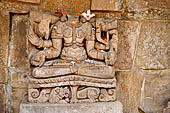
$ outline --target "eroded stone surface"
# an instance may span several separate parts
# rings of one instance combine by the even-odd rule
[[[141,94],[141,90],[144,76],[143,78],[143,75],[139,72],[118,72],[116,76],[117,80],[117,88],[116,86],[117,94],[117,100],[119,100],[123,105],[123,112],[126,113],[136,113],[138,112],[137,108],[138,109],[140,102]]]
[[[143,9],[147,8],[160,9],[170,9],[170,1],[168,0],[136,0],[135,2],[131,0],[127,0],[127,4],[130,10],[137,10],[141,8],[142,9],[143,7]]]
[[[1,25],[0,30],[0,39],[1,37],[0,42],[0,83],[5,83],[6,81],[7,67],[8,63],[7,65],[8,59],[8,51],[9,35],[9,14],[6,12],[1,11],[0,14],[0,27]]]
[[[0,84],[0,111],[3,113],[5,113],[6,101],[6,94],[7,96],[5,89],[5,85],[1,84]]]
[[[170,68],[170,31],[169,33],[170,27],[170,22],[168,21],[156,21],[152,22],[148,21],[150,22],[143,22],[141,26],[140,34],[138,42],[137,52],[136,56],[135,67],[145,69],[165,69]]]
[[[36,3],[36,4],[41,2],[39,1],[41,0],[19,0],[17,1],[23,2],[32,3]]]
[[[9,68],[9,71],[11,82],[12,87],[19,88],[27,88],[28,86],[28,81],[27,77],[29,74],[28,70],[20,69],[13,68]]]
[[[43,1],[41,5],[42,7],[43,8],[47,10],[56,10],[56,12],[58,8],[62,10],[63,11],[73,12],[77,13],[80,12],[84,12],[88,10],[89,8],[90,10],[90,0],[46,0],[44,1]]]
[[[12,16],[12,32],[11,30],[12,34],[11,41],[10,45],[11,43],[10,60],[10,66],[12,67],[23,68],[27,68],[29,64],[28,63],[27,45],[27,42],[28,44],[26,36],[27,32],[27,28],[28,24],[27,25],[28,20],[28,16],[26,15],[16,15]]]
[[[170,97],[170,70],[157,71],[152,70],[154,71],[144,71],[145,78],[144,83],[142,95],[141,102],[141,107],[145,112],[154,113],[162,113],[164,108],[166,107]]]
[[[30,64],[33,66],[37,66],[33,70],[29,79],[30,80],[28,92],[28,98],[29,102],[33,102],[42,103],[46,102],[55,103],[72,103],[95,102],[102,102],[115,101],[116,97],[115,89],[115,85],[116,81],[114,77],[115,73],[112,66],[113,66],[116,60],[118,43],[117,21],[113,19],[98,18],[96,19],[92,17],[96,16],[89,11],[88,9],[87,13],[85,13],[69,16],[71,15],[62,15],[56,22],[52,21],[53,17],[52,15],[35,12],[30,12],[30,21],[29,32],[27,36],[30,43],[36,47],[36,53],[34,50],[30,51]]]
[[[10,14],[19,13],[27,13],[31,10],[36,10],[41,11],[45,9],[51,12],[56,12],[59,7],[62,11],[75,12],[81,12],[85,11],[90,8],[90,0],[41,0],[41,4],[31,4],[27,3],[15,2],[19,0],[0,0],[0,11],[4,10],[0,13],[0,26],[1,24],[0,31],[0,49],[0,83],[6,83],[5,78],[6,80],[8,52],[9,29],[10,31],[9,24],[9,18],[8,13],[3,11],[7,11],[13,12]],[[145,36],[145,32],[150,31],[146,34],[149,39],[154,39],[153,48],[156,43],[160,43],[153,49],[147,49],[143,51],[142,49],[145,48],[145,45],[139,44],[140,51],[137,57],[138,62],[136,66],[141,67],[144,69],[164,69],[170,66],[166,67],[169,62],[163,58],[170,55],[164,54],[165,47],[169,41],[169,31],[167,26],[170,22],[158,21],[151,20],[142,26],[141,38],[139,39],[141,43],[146,40]],[[131,18],[136,19],[136,18],[141,19],[170,19],[169,0],[126,0],[128,10],[133,12],[131,13],[123,12],[123,15],[127,15]],[[120,23],[121,27],[121,32],[120,37],[121,43],[119,42],[124,48],[118,48],[118,61],[120,64],[114,66],[118,66],[118,69],[130,69],[132,62],[132,56],[134,59],[133,50],[134,46],[132,43],[135,36],[136,38],[136,31],[132,29],[136,29],[138,23],[133,21],[133,22],[127,21],[129,22],[124,22]],[[149,91],[151,86],[147,84],[146,86],[148,90],[145,90],[145,94],[149,95],[147,99],[148,100],[144,99],[146,107],[145,109],[144,110],[150,113],[154,113],[158,111],[158,112],[162,111],[163,107],[167,106],[167,95],[163,94],[169,91],[164,91],[167,86],[164,87],[160,86],[162,88],[156,88],[157,84],[155,82],[158,78],[161,82],[159,74],[155,74],[156,80],[152,81],[152,77],[146,81],[151,81],[155,85],[152,91],[158,93],[158,91],[161,98],[156,103],[156,99],[150,99]],[[25,82],[24,72],[13,71],[11,74],[11,78],[13,87],[17,87],[18,88],[22,87],[26,87]],[[19,88],[18,91],[13,91],[16,98],[12,103],[12,108],[15,113],[17,113],[19,104],[22,98],[21,93],[26,92],[26,90],[22,92]],[[119,17],[119,19],[129,19],[123,17],[121,13],[113,12],[107,12],[107,13],[99,11],[95,13],[99,15],[96,16],[104,18],[104,17],[115,18]],[[128,78],[126,82],[126,77],[124,76],[125,83],[122,82],[121,87],[125,87],[125,88],[122,88],[124,95],[130,95],[129,92],[133,89],[127,88],[130,87],[131,82],[130,82],[133,78]],[[146,61],[148,56],[152,59],[156,62],[163,61],[163,67],[159,65],[153,68],[152,67],[153,65],[145,68]],[[23,38],[20,41],[20,35],[15,35],[15,39],[18,42],[24,42],[24,44],[19,43],[15,48],[16,53],[19,54],[17,51],[23,51],[19,49],[20,47],[25,49],[25,42]],[[132,106],[128,105],[131,107],[126,107],[126,111],[131,113]],[[15,62],[15,66],[23,67],[25,65]],[[159,45],[163,43],[161,40],[167,40],[167,42],[165,41],[165,46]],[[126,31],[126,28],[123,28],[123,24],[127,25],[129,30]],[[154,60],[156,55],[160,55],[159,60]],[[152,48],[152,43],[148,42],[149,48]],[[132,45],[129,53],[126,51],[129,51],[129,45]],[[148,54],[146,60],[143,54]],[[157,31],[160,39],[156,37]],[[126,98],[124,103],[133,103],[131,102],[127,102]],[[137,78],[141,81],[140,77],[135,78],[134,76],[135,81]],[[3,109],[5,109],[4,103],[2,101],[3,105]],[[119,50],[126,52],[124,53],[119,52]],[[154,50],[158,51],[158,53],[154,53]],[[148,27],[146,31],[144,26]],[[155,21],[150,25],[151,21]],[[39,1],[40,0],[36,0],[32,2]],[[151,33],[150,30],[154,30]],[[167,33],[164,36],[163,33]],[[154,35],[148,35],[152,33]],[[153,36],[155,38],[149,38]],[[21,0],[24,1],[29,1],[27,0]],[[45,82],[50,82],[48,81],[42,81]],[[130,98],[134,97],[135,96],[131,96]],[[15,45],[17,43],[14,41]],[[78,79],[77,77],[73,79]],[[163,78],[163,83],[165,80]],[[127,92],[126,88],[130,90],[128,90]],[[153,111],[151,110],[157,108]],[[161,96],[165,95],[166,97]],[[160,104],[163,103],[163,106]],[[135,106],[137,106],[135,102]],[[20,55],[23,57],[25,56]],[[19,55],[16,56],[19,57]],[[137,101],[138,104],[138,98]],[[41,19],[41,14],[40,17]],[[19,32],[14,32],[17,33]],[[104,81],[99,81],[102,82]],[[164,92],[159,92],[162,91]],[[131,91],[134,92],[136,91]],[[132,94],[133,95],[136,93]],[[150,98],[155,98],[155,97]],[[18,37],[19,36],[19,40]]]
[[[23,98],[23,97],[27,92],[27,87],[28,82],[27,77],[29,74],[29,68],[28,57],[27,44],[28,44],[26,36],[28,27],[27,29],[28,23],[27,25],[28,19],[28,15],[26,14],[11,14],[11,39],[9,45],[10,45],[9,60],[10,58],[8,70],[9,78],[9,83],[10,85],[8,89],[11,88],[11,94],[8,96],[11,96],[10,102],[11,102],[9,106],[11,107],[9,112],[18,113],[19,111],[19,107],[20,103]]]
[[[169,19],[170,17],[170,1],[168,0],[134,0],[136,1],[130,0],[126,0],[126,7],[127,7],[129,11],[135,11],[134,18],[152,19]]]
[[[14,113],[19,113],[20,111],[20,105],[24,97],[27,93],[27,88],[12,88],[12,92],[11,103],[11,111],[9,112]]]
[[[102,11],[100,10],[105,11],[118,11],[122,9],[123,7],[123,0],[106,0],[108,1],[104,0],[92,0],[91,6],[91,10],[97,10]]]
[[[163,113],[170,113],[170,101],[169,101],[167,106],[163,111]]]
[[[21,110],[20,113],[41,113],[39,112],[48,113],[123,113],[122,108],[122,104],[118,101],[114,102],[100,103],[99,103],[77,104],[35,104],[25,103],[25,102],[21,104],[20,109]]]
[[[125,70],[131,69],[132,67],[133,62],[135,54],[136,45],[136,41],[138,38],[139,33],[139,29],[140,27],[138,22],[136,21],[131,21],[119,20],[118,23],[118,38],[119,36],[118,43],[118,54],[115,66],[116,69]]]

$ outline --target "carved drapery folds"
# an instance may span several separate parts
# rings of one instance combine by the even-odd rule
[[[117,28],[117,21],[113,19],[95,18],[94,15],[87,19],[88,15],[84,16],[83,15],[73,16],[66,14],[60,16],[56,15],[44,14],[37,12],[30,12],[30,27],[28,35],[28,39],[31,45],[30,52],[30,61],[32,69],[32,74],[28,77],[29,79],[28,100],[31,102],[44,103],[42,102],[59,103],[72,103],[95,102],[102,102],[115,101],[116,97],[115,89],[116,85],[115,72],[113,67],[116,60],[118,39]]]

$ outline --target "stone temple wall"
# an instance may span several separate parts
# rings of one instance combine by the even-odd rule
[[[67,12],[76,12],[80,13],[85,12],[89,9],[99,17],[116,18],[118,21],[118,57],[115,65],[117,82],[117,100],[122,102],[124,109],[124,113],[138,113],[138,106],[147,113],[162,113],[164,108],[166,108],[169,100],[170,102],[170,0],[0,0],[0,113],[19,113],[19,106],[23,98],[27,93],[27,86],[28,82],[27,77],[30,72],[29,68],[28,43],[26,36],[28,28],[29,11],[35,11],[55,13],[58,8]]]

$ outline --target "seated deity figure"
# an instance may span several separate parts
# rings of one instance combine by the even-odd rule
[[[86,102],[109,101],[114,101],[115,99],[115,81],[115,73],[113,67],[116,59],[117,45],[117,38],[116,23],[114,20],[104,19],[102,18],[96,19],[93,17],[92,19],[88,19],[83,16],[76,16],[64,15],[54,24],[50,25],[50,22],[44,19],[37,26],[35,31],[31,24],[30,27],[28,38],[32,45],[36,46],[38,49],[38,51],[32,55],[30,61],[32,65],[37,67],[33,67],[32,73],[30,77],[29,96],[29,101],[36,102],[46,102],[48,101],[52,103],[69,103]],[[46,31],[45,28],[43,30],[43,25],[48,26],[50,30]],[[42,96],[45,94],[47,96]]]

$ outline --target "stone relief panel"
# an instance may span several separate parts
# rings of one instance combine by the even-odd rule
[[[117,21],[113,19],[99,18],[95,18],[95,15],[90,13],[90,9],[85,13],[77,13],[74,15],[68,14],[68,12],[63,12],[59,15],[54,15],[37,12],[30,12],[30,21],[29,32],[27,36],[30,43],[35,48],[30,49],[30,62],[32,69],[31,75],[28,77],[29,79],[28,100],[31,102],[44,103],[42,102],[59,103],[72,103],[95,102],[102,102],[115,101],[116,97],[115,89],[116,85],[115,72],[113,67],[116,60],[117,54],[117,46],[118,42],[117,31]]]

